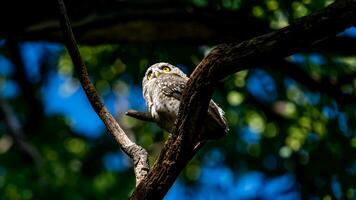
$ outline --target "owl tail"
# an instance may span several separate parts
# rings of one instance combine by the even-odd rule
[[[229,130],[226,120],[224,116],[224,111],[219,107],[212,101],[211,101],[209,105],[208,112],[206,118],[204,122],[205,124],[203,130],[203,139],[212,140],[220,139],[221,138],[227,135],[227,134]]]

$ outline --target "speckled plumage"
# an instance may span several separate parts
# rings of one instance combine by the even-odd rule
[[[142,81],[143,91],[143,95],[150,113],[160,127],[170,132],[174,125],[175,120],[178,114],[181,95],[186,84],[189,78],[178,68],[168,63],[156,63],[148,68]],[[223,110],[216,105],[212,100],[209,105],[208,114],[205,120],[207,122],[207,126],[204,131],[208,132],[208,139],[215,139],[226,135],[228,129]]]

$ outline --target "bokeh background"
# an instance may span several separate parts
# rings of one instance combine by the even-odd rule
[[[182,199],[241,199],[248,200],[267,199],[285,199],[290,200],[305,199],[320,200],[343,199],[356,199],[356,112],[355,108],[356,80],[356,46],[350,47],[345,43],[337,43],[333,46],[328,44],[309,49],[274,63],[239,72],[220,82],[215,91],[213,98],[225,110],[230,129],[228,136],[220,140],[208,143],[194,158],[184,170],[166,196],[165,200]],[[0,200],[33,199],[128,199],[134,188],[134,178],[131,160],[121,150],[89,104],[74,71],[72,63],[62,43],[49,40],[18,40],[4,37],[0,41]],[[154,63],[163,61],[176,65],[189,74],[214,45],[218,43],[220,37],[215,37],[213,41],[176,41],[168,39],[146,42],[100,42],[100,38],[93,44],[81,43],[80,50],[87,66],[90,76],[106,105],[132,139],[149,151],[151,166],[169,134],[156,125],[128,117],[124,114],[128,109],[147,110],[142,96],[141,81],[146,68]],[[193,0],[182,2],[198,11],[227,12],[243,13],[262,24],[260,32],[282,28],[295,19],[312,13],[330,4],[330,0],[309,1],[250,0]],[[352,27],[338,35],[337,39],[356,42],[356,28]],[[143,6],[154,3],[159,8],[159,1],[133,1],[134,6]],[[245,39],[256,35],[256,30],[250,32],[242,27],[236,27],[246,34]],[[85,9],[87,5],[83,1],[77,9],[69,7],[69,11]],[[229,20],[244,21],[243,17]],[[98,2],[88,1],[90,5]]]

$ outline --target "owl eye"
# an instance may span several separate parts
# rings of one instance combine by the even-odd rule
[[[149,72],[147,75],[147,80],[150,80],[152,76],[152,72]]]
[[[163,66],[163,70],[162,68],[163,72],[167,73],[168,72],[172,70],[168,67],[166,65],[164,68]]]

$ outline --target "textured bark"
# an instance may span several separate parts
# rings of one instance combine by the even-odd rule
[[[213,87],[217,81],[235,72],[278,59],[282,58],[307,48],[314,44],[333,36],[356,23],[356,0],[339,0],[322,10],[309,16],[302,18],[289,26],[280,30],[248,40],[239,44],[225,44],[219,45],[206,56],[197,67],[192,74],[183,93],[183,97],[175,127],[171,138],[168,139],[160,155],[152,169],[146,178],[137,187],[130,199],[162,199],[174,182],[179,174],[190,160],[194,154],[194,146],[199,143],[196,138],[201,138],[199,135],[206,110],[213,91]]]
[[[112,115],[110,113],[104,105],[96,91],[94,86],[91,82],[85,65],[81,57],[76,41],[72,32],[68,17],[67,16],[63,0],[58,0],[59,7],[60,13],[60,20],[67,49],[70,55],[73,62],[75,68],[77,72],[82,86],[90,103],[95,111],[104,123],[117,142],[125,153],[129,155],[134,161],[134,168],[136,179],[136,184],[138,184],[147,174],[149,170],[148,159],[148,154],[146,150],[131,141]]]

